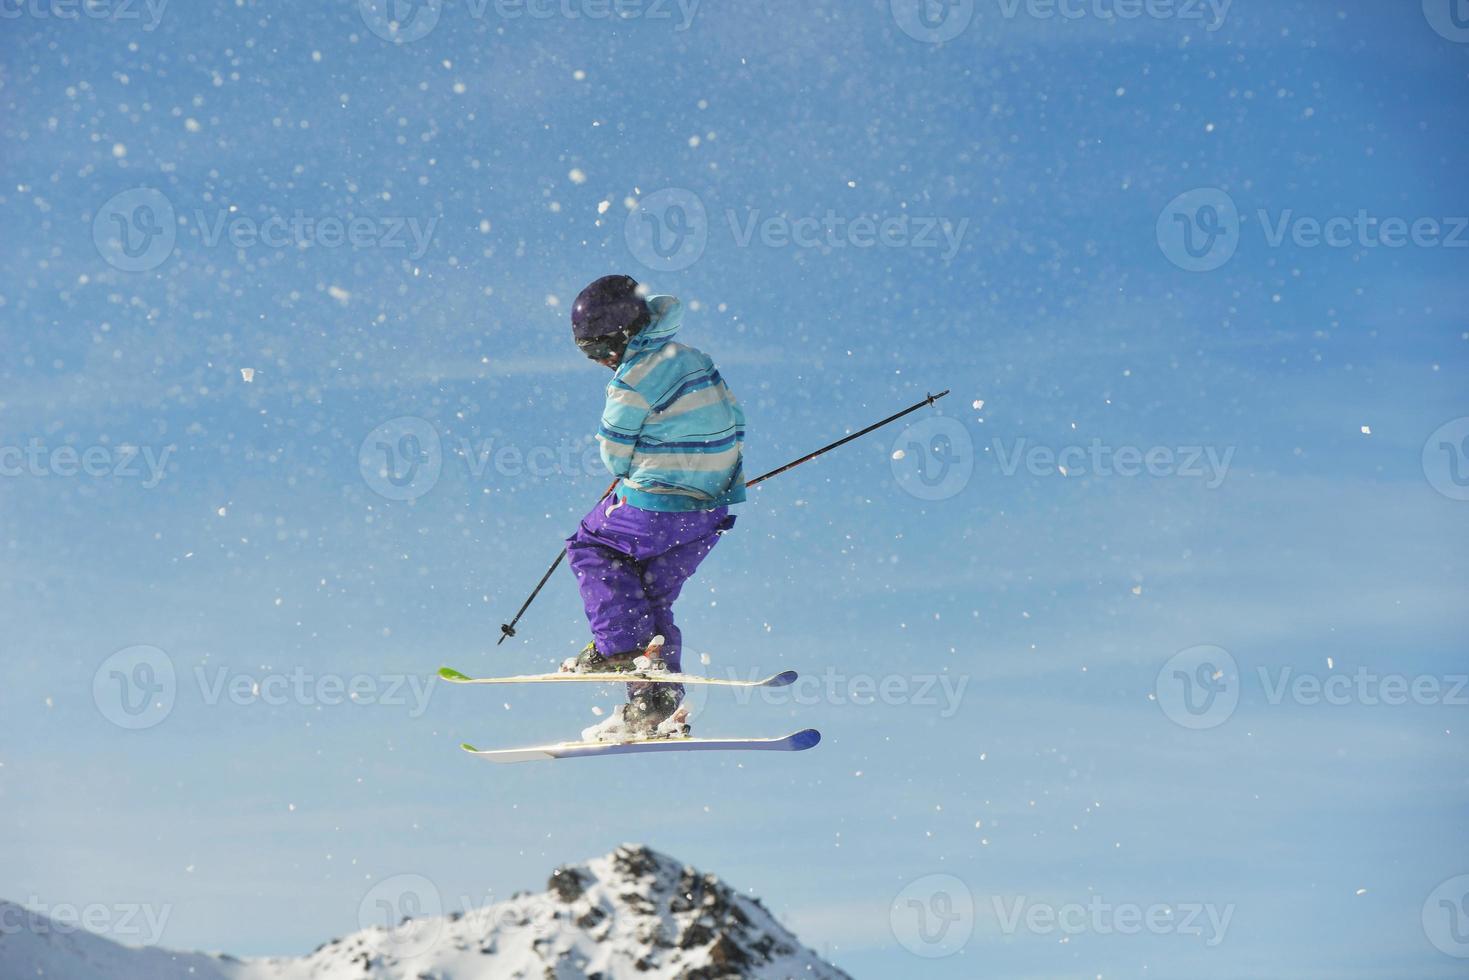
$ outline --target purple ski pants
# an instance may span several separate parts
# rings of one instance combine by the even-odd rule
[[[660,512],[641,509],[613,497],[602,500],[582,521],[576,533],[567,540],[568,561],[576,577],[597,650],[607,656],[642,649],[658,634],[666,639],[661,654],[671,671],[681,670],[681,634],[674,621],[672,606],[683,586],[734,520],[726,508],[687,512]]]

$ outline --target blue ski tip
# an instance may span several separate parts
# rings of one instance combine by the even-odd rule
[[[814,729],[807,729],[797,733],[790,738],[794,751],[801,751],[815,747],[821,740],[821,733]]]
[[[787,670],[775,676],[768,686],[773,687],[782,687],[792,685],[798,678],[798,673],[793,670]]]

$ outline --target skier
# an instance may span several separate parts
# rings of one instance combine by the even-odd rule
[[[594,640],[578,656],[563,663],[562,670],[611,674],[653,665],[679,672],[683,643],[671,609],[684,584],[735,520],[727,508],[746,499],[742,454],[745,424],[743,412],[708,355],[672,340],[682,321],[683,305],[673,296],[645,296],[645,289],[629,276],[611,275],[596,279],[579,294],[572,309],[573,339],[586,356],[613,371],[597,436],[605,466],[620,480],[614,492],[597,504],[567,541],[568,561],[577,579]],[[681,684],[628,684],[628,701],[605,720],[583,731],[584,741],[610,741],[689,734]]]

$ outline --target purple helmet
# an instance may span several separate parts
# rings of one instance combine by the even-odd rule
[[[625,346],[626,340],[643,328],[651,319],[647,305],[639,291],[639,285],[633,278],[623,275],[610,275],[597,279],[580,292],[572,308],[572,322],[575,339],[580,347],[584,341],[607,341],[619,342]]]

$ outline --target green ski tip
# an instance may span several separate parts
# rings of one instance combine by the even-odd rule
[[[439,669],[438,674],[443,680],[458,682],[472,680],[469,676],[462,673],[452,668],[446,666]]]
[[[461,749],[467,752],[475,753],[479,751],[476,747],[468,743],[461,743]]]

